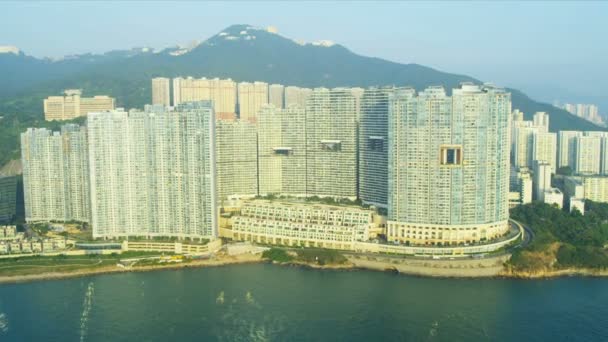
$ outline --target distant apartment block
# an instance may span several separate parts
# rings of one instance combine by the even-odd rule
[[[557,148],[557,134],[549,132],[549,115],[544,112],[536,112],[533,116],[533,121],[528,121],[524,120],[524,113],[515,109],[511,115],[511,143],[512,165],[518,168],[533,168],[535,161],[543,161],[550,164],[552,172],[555,173],[558,167]]]
[[[524,121],[517,124],[515,124],[512,129],[513,135],[512,147],[513,161],[513,165],[519,168],[523,167],[528,168],[532,168],[534,159],[534,137],[539,131],[538,127],[533,127],[529,121]]]
[[[218,199],[221,203],[229,198],[252,197],[258,194],[257,138],[257,132],[256,125],[247,121],[233,119],[231,120],[216,120],[216,147],[217,155],[216,160]]]
[[[539,132],[533,135],[532,144],[533,155],[532,157],[534,161],[540,161],[547,162],[551,167],[551,172],[555,173],[557,169],[557,133]]]
[[[574,104],[566,103],[562,106],[556,105],[561,108],[588,121],[590,121],[596,124],[603,125],[604,121],[599,114],[598,107],[592,104]]]
[[[169,106],[171,105],[170,98],[171,98],[170,87],[171,80],[168,78],[164,78],[161,77],[157,78],[152,78],[152,105],[158,105]]]
[[[549,131],[549,115],[545,112],[536,112],[533,116],[533,126],[538,127],[540,128],[541,132],[545,133]]]
[[[306,145],[307,191],[308,195],[357,198],[357,101],[350,88],[315,88],[308,98],[306,105]]]
[[[258,113],[262,106],[269,103],[268,84],[263,82],[255,82],[251,83],[245,82],[238,83],[238,98],[239,118],[243,121],[256,122]]]
[[[284,100],[284,94],[285,88],[283,85],[277,84],[271,84],[269,87],[269,99],[268,103],[273,105],[277,108],[283,108],[285,107]]]
[[[115,101],[113,98],[106,96],[95,96],[91,98],[81,97],[81,91],[73,89],[71,90],[66,90],[64,96],[51,96],[44,100],[44,113],[46,121],[61,120],[69,120],[86,115],[91,112],[96,112],[113,110],[115,107]]]
[[[112,238],[132,236],[165,236],[183,238],[211,238],[217,236],[215,137],[214,112],[210,102],[195,102],[179,106],[175,110],[157,113],[136,111],[127,112],[119,111],[92,113],[88,116],[87,129],[89,140],[89,162],[91,193],[91,219],[94,238]]]
[[[303,108],[306,106],[306,101],[312,92],[312,89],[308,88],[303,88],[292,86],[287,86],[284,90],[284,100],[285,108],[287,108],[294,105]]]
[[[306,183],[307,172],[306,155],[306,117],[305,110],[297,105],[293,105],[286,109],[281,109],[271,105],[266,105],[260,110],[258,118],[258,154],[259,176],[259,191],[260,195],[279,194],[297,196],[303,196],[307,194]]]
[[[549,163],[542,161],[535,161],[534,170],[533,168],[534,176],[534,185],[533,200],[544,201],[544,195],[546,191],[552,189],[551,182],[551,166]]]
[[[390,87],[383,88],[370,88],[365,90],[360,100],[359,141],[359,154],[358,159],[359,167],[359,196],[364,203],[386,208],[388,204],[388,158],[389,142],[388,131],[389,109],[389,97],[394,96],[399,92],[414,94],[416,90]]]
[[[587,177],[583,177],[582,180],[585,194],[584,198],[592,201],[608,203],[608,177],[602,176],[589,176]]]
[[[596,175],[600,173],[601,159],[601,138],[596,136],[578,136],[574,138],[574,142],[576,153],[574,164],[574,169],[575,173],[580,174]]]
[[[576,154],[577,150],[576,149],[575,138],[583,135],[583,132],[579,131],[558,131],[558,151],[557,166],[558,168],[565,167],[570,167],[571,171],[575,169]]]
[[[173,105],[176,106],[183,103],[201,101],[212,101],[215,113],[235,113],[237,102],[237,90],[236,83],[230,79],[222,79],[216,78],[212,79],[202,78],[198,79],[190,77],[186,78],[173,78]]]
[[[70,124],[62,126],[61,132],[53,132],[44,128],[34,129],[30,128],[26,132],[21,134],[21,147],[23,170],[24,196],[26,216],[26,222],[45,221],[68,221],[73,220],[85,222],[89,221],[89,188],[87,156],[87,138],[85,130],[77,125]]]

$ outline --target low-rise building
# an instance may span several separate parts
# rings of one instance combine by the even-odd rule
[[[520,182],[520,186],[519,191],[521,204],[527,204],[532,202],[533,194],[533,185],[532,178],[529,172],[527,173],[522,173],[519,180]]]
[[[65,239],[53,239],[53,248],[56,249],[65,249],[66,247],[66,243]]]
[[[387,236],[387,241],[395,243],[400,243],[412,246],[421,245],[435,245],[439,246],[472,244],[495,239],[507,234],[509,227],[501,223],[496,223],[472,225],[449,225],[451,226],[428,224],[412,224],[388,221]]]
[[[9,252],[9,248],[8,244],[4,242],[0,242],[0,254],[7,254]]]
[[[42,243],[42,248],[44,252],[49,252],[54,250],[53,240],[52,240],[46,239],[48,240],[44,240],[40,243]]]
[[[31,253],[32,251],[32,245],[30,241],[22,241],[21,244],[21,252],[24,253]]]
[[[520,193],[518,192],[510,191],[508,197],[509,195],[509,208],[513,208],[517,206],[522,204],[520,196]]]
[[[563,194],[559,189],[555,188],[550,188],[545,190],[543,195],[544,201],[544,203],[546,203],[550,205],[556,205],[560,210],[563,206],[563,201],[564,199]]]
[[[16,226],[12,225],[14,226],[0,226],[0,240],[12,240],[17,238],[17,235]]]
[[[579,177],[566,177],[564,183],[564,187],[565,195],[568,197],[580,198],[584,198],[585,194],[585,191],[582,179]]]
[[[9,245],[9,249],[11,254],[17,254],[22,252],[21,247],[21,243],[16,241],[17,242],[10,242]]]
[[[582,214],[584,215],[585,211],[585,203],[584,199],[571,197],[569,200],[569,211],[571,212],[576,209],[577,210]]]
[[[180,254],[198,255],[212,253],[220,249],[222,245],[222,241],[220,239],[216,239],[204,244],[198,244],[182,242],[158,242],[150,240],[140,241],[132,241],[124,240],[122,243],[122,251],[150,251],[171,253]]]
[[[31,250],[36,253],[37,252],[42,252],[42,242],[40,241],[32,241],[31,244]]]
[[[325,248],[351,250],[355,241],[369,241],[369,232],[374,222],[375,211],[357,207],[339,206],[293,201],[272,201],[256,199],[244,202],[239,214],[232,217],[232,236],[235,241],[248,241],[266,244]]]

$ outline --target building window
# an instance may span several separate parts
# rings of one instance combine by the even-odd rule
[[[341,151],[341,141],[339,140],[322,140],[320,141],[321,145],[321,149],[325,151],[337,151],[335,152]]]
[[[461,165],[462,163],[462,146],[442,146],[440,149],[440,161],[441,165],[446,165],[450,166]]]
[[[368,149],[371,151],[377,151],[381,152],[384,151],[384,137],[380,136],[369,136],[367,141]]]

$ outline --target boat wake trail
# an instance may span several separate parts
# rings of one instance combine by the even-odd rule
[[[83,342],[86,336],[87,328],[89,319],[89,315],[92,307],[92,302],[94,291],[94,287],[92,282],[89,284],[85,294],[83,305],[83,311],[81,315],[80,326],[80,341]]]
[[[4,333],[8,331],[9,328],[8,323],[8,319],[6,314],[4,313],[0,313],[0,333]]]

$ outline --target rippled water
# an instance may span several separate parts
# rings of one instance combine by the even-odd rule
[[[107,275],[65,280],[0,286],[0,341],[311,341],[364,341],[377,340],[418,341],[608,341],[608,279],[576,278],[530,281],[496,279],[466,280],[421,278],[364,271],[350,272],[323,271],[258,264],[215,268]]]

